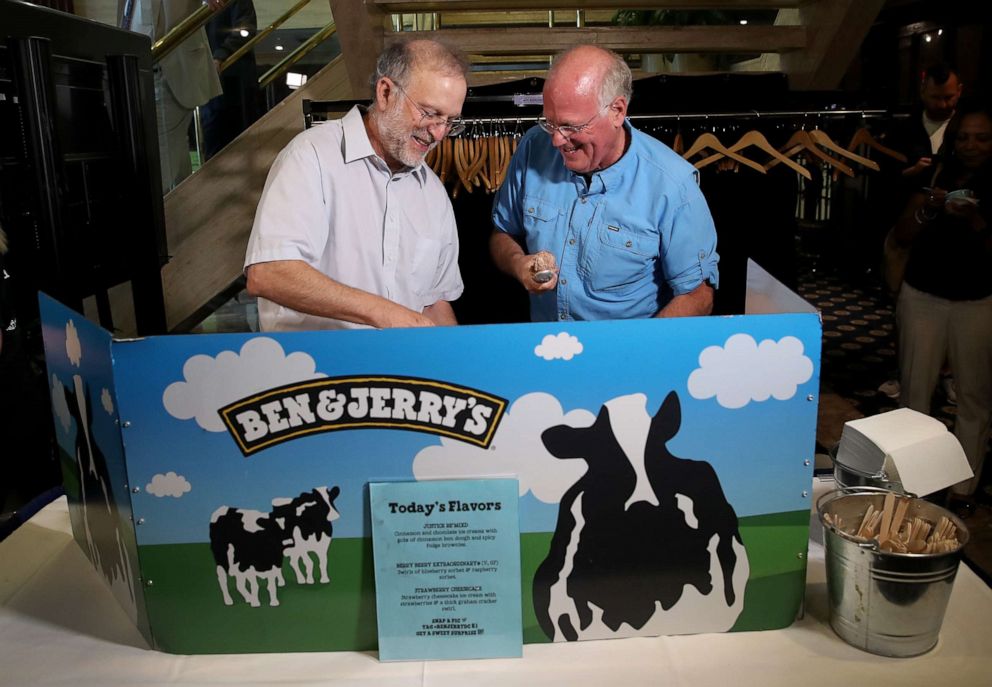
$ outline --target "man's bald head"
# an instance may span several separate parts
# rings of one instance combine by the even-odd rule
[[[600,108],[605,107],[618,97],[622,97],[629,104],[632,94],[632,73],[622,57],[611,51],[591,45],[579,45],[560,53],[549,70],[544,91],[554,90],[561,94],[568,94],[581,97],[595,97]]]

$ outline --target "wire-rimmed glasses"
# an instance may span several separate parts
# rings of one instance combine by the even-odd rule
[[[423,128],[428,128],[442,126],[446,129],[446,136],[456,136],[464,131],[466,127],[466,123],[460,117],[450,118],[446,118],[435,112],[425,109],[410,97],[399,83],[393,81],[393,83],[401,93],[414,107],[421,114],[421,118],[418,127]]]
[[[592,122],[604,113],[610,107],[609,103],[583,124],[577,125],[557,125],[553,124],[545,117],[539,117],[537,123],[543,131],[553,136],[556,132],[562,135],[564,139],[569,139],[575,135],[581,133],[591,126]]]

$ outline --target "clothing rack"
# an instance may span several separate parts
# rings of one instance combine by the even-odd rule
[[[903,118],[910,115],[885,109],[847,109],[840,109],[743,110],[730,112],[699,112],[677,113],[635,114],[627,116],[632,121],[641,121],[729,119],[803,117],[807,118],[860,116],[866,119],[875,119],[884,117]],[[348,111],[354,104],[367,104],[367,101],[313,101],[304,99],[303,104],[305,125],[308,129],[312,124],[325,120],[328,113],[342,113]],[[466,124],[533,123],[539,119],[539,115],[510,115],[478,117],[469,116],[462,119]],[[506,95],[495,96],[469,96],[465,103],[498,102],[512,102],[520,96]],[[541,102],[529,102],[530,106],[538,106]]]
[[[813,110],[751,111],[708,113],[673,113],[628,115],[628,119],[635,121],[712,119],[739,118],[761,118],[802,117],[841,116],[859,115],[866,118],[876,118],[888,116],[899,118],[907,115],[895,114],[883,109],[867,109],[865,110]],[[467,124],[488,124],[522,122],[535,122],[540,118],[534,115],[522,116],[507,115],[499,117],[466,117],[462,120]]]

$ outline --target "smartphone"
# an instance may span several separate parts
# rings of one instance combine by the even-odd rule
[[[553,278],[554,274],[554,270],[543,270],[534,274],[533,278],[536,282],[541,283],[545,283],[549,281]]]

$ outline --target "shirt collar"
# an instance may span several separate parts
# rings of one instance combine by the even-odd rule
[[[619,159],[613,164],[606,168],[593,173],[589,185],[588,193],[592,194],[603,193],[609,190],[622,186],[625,173],[634,163],[632,161],[635,156],[631,154],[637,143],[637,132],[631,125],[628,119],[624,119],[623,127],[630,135],[630,144]],[[573,176],[578,182],[583,176],[573,172]]]
[[[367,108],[356,105],[341,118],[343,133],[343,151],[345,164],[368,158],[374,158],[374,164],[384,170],[388,170],[388,166],[382,158],[378,156],[373,148],[365,127],[364,118]],[[427,177],[427,167],[422,161],[418,166],[408,171],[397,172],[393,176],[403,176],[410,173],[423,186]]]

